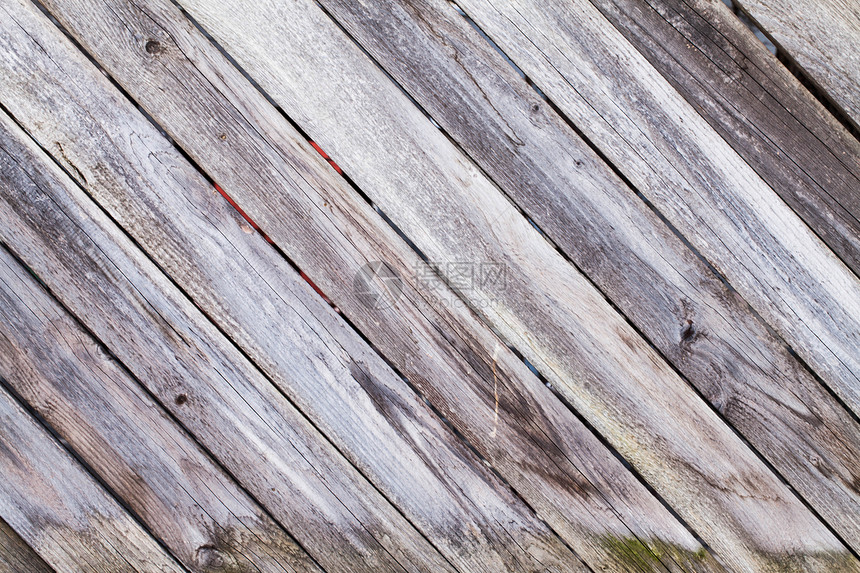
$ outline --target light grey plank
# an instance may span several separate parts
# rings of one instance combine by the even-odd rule
[[[755,170],[856,274],[860,276],[860,193],[860,144],[757,38],[721,0],[602,0],[596,3],[601,11],[648,60]]]
[[[814,234],[765,183],[591,3],[579,0],[573,5],[555,0],[540,3],[529,0],[464,0],[460,5],[690,242],[856,413],[860,413],[860,286],[860,281]]]
[[[4,389],[0,389],[0,516],[55,570],[99,573],[111,572],[185,572],[128,513],[103,489],[92,478]]]
[[[353,464],[419,528],[456,568],[475,570],[528,570],[545,567],[576,571],[582,566],[575,554],[475,456],[429,407],[317,296],[259,236],[249,236],[237,222],[238,216],[122,95],[41,15],[23,9],[9,31],[15,42],[28,43],[25,21],[30,34],[51,51],[49,56],[11,67],[9,87],[2,97],[11,112],[30,127],[46,148],[52,148],[98,199],[188,294],[244,349]],[[34,73],[40,78],[37,95],[29,91]],[[125,35],[127,27],[119,26],[113,30]],[[39,53],[35,45],[25,53]],[[151,57],[144,47],[139,53]]]
[[[738,4],[776,44],[780,49],[785,51],[824,92],[826,96],[844,111],[855,128],[860,129],[860,5],[854,0],[817,0],[813,2],[760,0],[738,0]]]
[[[661,560],[666,567],[717,568],[698,543],[492,333],[473,318],[444,287],[429,292],[415,275],[418,258],[361,198],[357,197],[217,51],[168,4],[147,3],[143,12],[120,2],[111,2],[112,12],[103,13],[102,4],[82,2],[75,5],[51,4],[51,9],[109,71],[245,209],[264,214],[267,229],[276,239],[406,376],[413,381],[556,531],[594,567],[651,569],[642,559]],[[393,308],[374,305],[354,287],[354,278],[362,263],[382,259],[402,276],[402,294]],[[27,118],[26,123],[44,140],[61,139],[66,156],[74,151],[73,163],[89,182],[106,177],[92,162],[97,151],[51,127],[49,132]],[[266,315],[253,313],[255,304],[240,308],[262,335],[239,333],[250,353],[267,357],[260,363],[279,360],[268,339],[282,327]],[[178,277],[196,264],[192,261],[170,269]],[[156,57],[144,49],[149,41],[159,41]],[[122,221],[130,216],[122,204],[113,210]],[[213,278],[189,287],[193,292],[218,279]],[[251,287],[242,297],[258,300]],[[20,72],[22,86],[33,72]],[[218,312],[236,312],[223,304]],[[68,118],[50,125],[70,123]]]
[[[60,299],[210,452],[266,507],[327,571],[449,571],[451,567],[435,550],[284,396],[271,384],[52,161],[4,114],[0,116],[0,241],[35,272]],[[213,269],[223,269],[224,255],[211,250],[209,262]],[[298,353],[296,375],[314,376],[314,371],[302,371]],[[197,237],[196,244],[203,248],[206,237]],[[203,226],[209,235],[219,232]]]
[[[0,518],[0,573],[52,573],[53,571],[7,523]]]
[[[556,252],[464,156],[437,130],[311,2],[283,5],[232,2],[219,4],[190,0],[182,3],[284,108],[431,259],[438,261],[492,262],[506,266],[509,275],[504,290],[485,285],[461,293],[508,340],[514,343],[637,468],[735,569],[770,569],[785,561],[823,569],[842,559],[849,569],[858,565],[826,530],[604,300],[601,295]],[[263,225],[273,237],[276,223]],[[242,12],[241,23],[230,16]]]
[[[320,571],[307,554],[210,460],[104,349],[0,246],[0,377],[39,414],[129,507],[184,566],[197,571],[246,570],[279,572]]]
[[[426,0],[415,6],[396,0],[368,0],[358,3],[342,0],[320,1],[386,69],[577,264],[639,329],[780,472],[855,549],[860,549],[860,490],[856,487],[860,457],[860,426],[845,409],[723,283],[646,206],[503,59],[447,1]]]

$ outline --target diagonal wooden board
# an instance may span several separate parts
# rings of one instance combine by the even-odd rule
[[[15,401],[5,389],[0,390],[0,516],[55,571],[77,571],[91,573],[157,571],[163,573],[178,573],[186,571],[77,463],[67,451]]]
[[[321,0],[326,8],[525,211],[667,358],[737,428],[855,549],[860,549],[860,492],[856,487],[860,454],[860,425],[767,328],[645,204],[600,159],[528,85],[448,2],[424,0],[418,8],[399,1],[370,0],[360,3],[338,0]]]
[[[514,277],[498,295],[502,308],[479,309],[481,313],[539,367],[641,471],[727,561],[747,568],[772,567],[774,556],[825,568],[841,558],[849,568],[857,565],[811,515],[614,312],[596,292],[558,256],[481,175],[330,22],[310,4],[303,6],[251,6],[235,3],[216,7],[202,2],[183,3],[278,102],[331,155],[431,259],[505,262]],[[779,521],[780,537],[761,535],[760,524]],[[699,512],[704,499],[721,508],[704,518]],[[744,473],[745,492],[733,490],[735,472]],[[617,343],[629,350],[623,362],[609,349]],[[488,293],[461,292],[474,304]],[[687,460],[667,464],[668,449]],[[240,12],[246,16],[240,25],[228,15]],[[694,418],[694,423],[679,423],[678,416]],[[665,414],[669,402],[674,410],[671,418]],[[749,487],[759,490],[751,498]],[[289,37],[287,44],[276,39]]]
[[[0,245],[0,378],[37,412],[165,546],[178,561],[191,570],[225,569],[277,572],[321,571],[303,550],[209,458],[143,390],[137,382],[37,282],[9,253]]]
[[[860,143],[809,92],[721,0],[599,0],[595,5],[733,148],[856,274],[860,275],[860,150]]]
[[[53,569],[45,563],[21,537],[4,521],[0,518],[0,573],[20,573],[24,571],[31,573],[53,573]]]
[[[405,286],[396,312],[368,307],[354,292],[349,308],[361,307],[370,320],[385,320],[371,335],[397,354],[397,364],[421,383],[423,377],[430,391],[444,396],[446,411],[495,463],[520,491],[592,564],[641,567],[642,551],[637,549],[638,537],[657,550],[672,569],[675,562],[690,559],[692,568],[711,567],[697,542],[552,395],[509,350],[465,312],[440,313],[431,309],[414,287]],[[52,50],[50,57],[54,64],[64,61],[65,69],[54,76],[42,76],[54,65],[5,64],[9,81],[2,99],[57,156],[122,221],[147,244],[166,244],[158,235],[139,235],[148,229],[180,226],[177,235],[194,235],[194,213],[188,213],[189,223],[174,215],[186,208],[162,190],[141,209],[134,198],[126,198],[124,172],[148,173],[153,182],[138,179],[131,187],[142,190],[177,187],[172,181],[157,177],[134,158],[150,156],[150,148],[133,146],[123,153],[99,133],[113,133],[132,126],[143,134],[153,130],[135,113],[121,112],[115,118],[92,102],[114,101],[110,113],[125,109],[115,94],[99,73],[67,52]],[[227,273],[229,282],[209,274],[207,258],[183,251],[187,246],[175,240],[174,255],[161,262],[188,292],[201,295],[197,300],[231,332],[275,377],[289,365],[279,347],[281,338],[291,338],[279,317],[280,300],[253,284],[241,283],[242,274],[259,276],[279,292],[291,290],[273,269],[284,265],[253,246],[263,242],[236,231],[234,219],[221,201],[208,205],[212,198],[206,191],[207,200],[195,203],[210,223],[224,219],[220,227],[252,268]],[[291,129],[259,95],[248,103],[243,93],[243,106],[232,113],[217,113],[217,130],[205,139],[219,142],[213,153],[204,146],[190,149],[192,153],[207,153],[232,190],[230,174],[243,178],[256,189],[282,189],[298,169],[306,181],[345,187],[327,166],[315,173],[323,164],[315,153],[277,135],[279,129]],[[342,214],[351,225],[349,241],[337,229],[322,242],[308,231],[307,252],[319,256],[320,267],[343,272],[330,264],[340,252],[355,257],[344,280],[336,274],[332,278],[352,291],[352,273],[369,257],[402,258],[399,269],[406,272],[418,260],[377,215],[360,199]],[[256,92],[232,69],[233,84],[222,85],[219,77],[231,77],[231,68],[202,36],[186,38],[180,26],[169,31],[189,53],[213,52],[213,61],[197,61],[202,69],[222,61],[218,75],[192,80],[199,73],[192,63],[176,57],[173,69],[165,69],[157,81],[135,70],[133,91],[146,93],[142,86],[155,86],[158,94],[167,86],[188,105],[201,105],[208,110],[229,110],[230,102],[223,99],[195,101],[221,93]],[[169,112],[174,135],[199,140],[200,113],[173,104],[163,105],[148,95],[148,110],[160,119]],[[342,418],[356,419],[321,396],[307,400],[312,408],[317,401],[330,408],[328,427]],[[44,46],[53,46],[50,23],[46,26],[27,25],[28,34]],[[371,395],[383,410],[392,411],[387,402],[405,402],[389,389],[376,389]],[[320,210],[312,203],[305,209],[277,213],[281,219],[299,221]],[[28,91],[33,75],[62,94]],[[207,84],[210,79],[219,88],[212,93],[183,91],[187,85]],[[123,52],[120,47],[115,54],[127,62],[139,57],[150,58],[149,51]],[[266,149],[265,160],[280,169],[266,178],[265,164],[254,157]],[[301,162],[292,167],[279,157],[278,152],[301,155]],[[325,315],[316,299],[302,302],[319,317]],[[267,120],[245,125],[241,115],[257,113]],[[166,213],[158,224],[132,224],[162,212]],[[499,402],[492,403],[498,392],[504,393],[501,406],[507,417],[498,423]],[[363,391],[344,391],[346,404],[355,403]],[[136,11],[128,11],[123,27],[134,28]],[[493,362],[474,369],[478,351]],[[186,181],[174,191],[178,197],[194,185]],[[159,57],[165,63],[170,44],[162,42]],[[416,306],[403,315],[405,300],[414,297]],[[271,193],[260,193],[261,201],[276,204]],[[386,423],[370,413],[365,415],[378,426]],[[333,242],[343,250],[327,250],[323,242]],[[91,120],[97,117],[104,125],[96,131]],[[88,20],[103,25],[112,22],[110,18]],[[26,20],[25,14],[14,14],[19,26]],[[346,429],[362,440],[353,423]],[[87,77],[80,85],[66,78]],[[355,250],[362,244],[369,244],[367,253]],[[306,194],[314,190],[306,184],[299,187]],[[517,387],[521,379],[529,384],[524,390]],[[253,324],[254,328],[237,328],[235,324]],[[373,380],[365,379],[366,388],[373,389]],[[464,389],[463,378],[475,387]],[[161,162],[169,154],[160,148]],[[10,37],[21,36],[12,27]],[[232,134],[225,140],[219,135],[226,132]],[[350,353],[357,356],[359,351],[352,346]],[[332,324],[330,332],[343,328]],[[45,21],[34,17],[27,23]],[[140,35],[145,47],[148,36]],[[110,39],[110,33],[95,36]],[[384,236],[390,244],[379,243]]]
[[[817,0],[813,2],[804,2],[797,0],[738,0],[737,3],[777,45],[780,49],[787,53],[823,91],[825,95],[844,111],[855,128],[860,130],[860,7],[854,0]]]
[[[476,22],[682,234],[706,258],[856,414],[860,412],[860,280],[813,233],[595,7],[585,0],[575,2],[518,0],[465,0],[459,4]]]
[[[0,240],[39,276],[59,299],[147,388],[300,543],[328,571],[452,571],[452,567],[317,430],[168,279],[4,113],[0,116]],[[213,250],[207,262],[214,268],[220,263]],[[197,236],[197,245],[205,244],[205,236]]]

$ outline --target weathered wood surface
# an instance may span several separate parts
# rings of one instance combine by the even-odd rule
[[[860,159],[860,142],[849,133],[767,49],[720,0],[602,0],[595,3],[601,11],[649,61],[791,207],[856,274],[860,275]]]
[[[110,572],[180,572],[185,571],[72,457],[69,453],[12,398],[5,389],[0,390],[0,516],[55,570],[99,573]]]
[[[304,551],[221,471],[105,350],[0,246],[0,377],[35,410],[123,502],[184,566],[194,571],[266,571],[277,572],[320,571]]]
[[[853,125],[860,130],[860,6],[855,0],[817,0],[813,2],[794,0],[737,0],[737,3],[776,44],[779,48],[789,55],[822,90],[826,96],[844,111]]]
[[[839,260],[623,36],[591,4],[583,0],[572,5],[555,0],[545,2],[465,0],[459,4],[638,189],[662,213],[856,413],[860,413],[860,285],[860,280]]]
[[[113,137],[114,145],[108,144],[105,135],[125,131],[157,137],[152,126],[127,103],[114,102],[109,112],[90,101],[109,101],[121,97],[87,61],[69,61],[68,51],[53,50],[43,66],[34,63],[7,67],[10,82],[0,98],[45,146],[62,150],[57,159],[70,162],[69,167],[169,274],[260,363],[366,474],[406,512],[453,561],[464,567],[529,568],[540,562],[560,568],[576,567],[577,560],[544,525],[469,453],[416,396],[349,331],[288,267],[292,283],[277,274],[277,267],[286,267],[259,237],[250,237],[236,225],[234,213],[199,176],[180,178],[182,158],[166,149]],[[326,367],[316,366],[317,377],[296,373],[297,351],[288,345],[289,340],[305,340],[305,351]],[[680,531],[679,547],[698,546],[653,498],[645,506]],[[217,223],[228,240],[200,244],[198,226]],[[586,531],[589,535],[631,535],[622,522],[611,528],[596,525]],[[143,160],[157,151],[160,163],[173,165],[171,178],[163,177]],[[41,84],[60,87],[41,90],[39,96],[26,92],[34,73]],[[284,321],[302,307],[324,314],[321,324],[311,315]],[[57,43],[35,26],[28,32],[43,45]],[[604,463],[622,476],[626,471],[604,451]],[[223,264],[213,269],[206,257],[225,252]],[[448,528],[451,521],[473,529],[465,536]],[[61,33],[39,16],[34,21],[43,21],[56,37]],[[59,81],[65,77],[89,77],[79,82]],[[39,71],[62,65],[54,76]],[[48,106],[37,102],[41,98],[63,103]],[[309,328],[301,331],[290,324],[303,321]],[[124,173],[141,174],[131,185]],[[615,547],[599,547],[604,555]],[[18,41],[25,42],[24,32],[17,33]],[[634,486],[648,500],[646,489]],[[125,189],[130,187],[139,190],[132,196]]]
[[[855,548],[860,549],[860,492],[856,486],[860,456],[860,426],[748,309],[588,147],[491,46],[447,2],[423,1],[418,9],[397,1],[376,0],[359,3],[339,0],[321,0],[323,4],[387,70],[576,263],[703,394]]]
[[[52,569],[33,550],[6,522],[0,519],[0,573],[53,573]]]
[[[656,567],[718,569],[695,540],[508,349],[467,311],[453,304],[455,296],[443,286],[433,293],[415,281],[419,258],[360,197],[356,196],[249,83],[170,4],[112,2],[110,13],[103,13],[102,3],[50,4],[51,9],[155,119],[169,128],[174,139],[232,195],[356,323],[376,346],[421,390],[561,536],[592,566],[637,569]],[[94,194],[106,183],[105,172],[92,163],[103,144],[91,144],[54,126],[49,138],[38,121],[17,110],[18,118],[47,142],[56,137]],[[362,264],[382,259],[402,277],[402,295],[393,309],[368,303],[367,293],[356,291],[352,280]],[[252,356],[263,356],[263,365],[277,359],[266,342],[283,327],[268,314],[254,314],[254,308],[267,304],[251,285],[238,295],[253,304],[242,307],[247,321],[253,321],[263,338],[239,334]],[[22,86],[39,70],[28,68],[8,74]],[[29,100],[11,88],[1,98],[11,103]],[[217,280],[216,276],[187,287],[192,293]],[[157,61],[144,48],[149,41],[158,41]],[[74,125],[80,122],[58,117],[48,125]],[[125,221],[125,205],[110,208]],[[195,257],[186,257],[182,266],[196,266]],[[84,83],[90,93],[99,83]],[[188,271],[170,269],[176,278]],[[254,272],[265,273],[265,261]],[[267,284],[279,279],[267,276]],[[218,312],[230,312],[227,304]]]
[[[306,130],[432,261],[483,261],[504,264],[509,272],[505,289],[461,289],[461,294],[561,389],[590,421],[625,455],[723,558],[735,568],[767,570],[792,561],[814,568],[832,566],[834,560],[843,559],[847,568],[857,568],[853,558],[639,336],[618,316],[592,286],[559,256],[478,171],[321,12],[314,12],[314,4],[271,6],[233,2],[217,6],[191,0],[182,4],[248,70],[298,124]],[[762,523],[780,523],[777,535],[762,532]],[[478,308],[492,297],[497,305]],[[243,13],[241,24],[229,15]],[[701,511],[703,505],[712,508],[706,517]],[[275,41],[289,36],[290,42]]]
[[[301,544],[327,571],[451,571],[450,565],[313,426],[122,233],[74,183],[3,113],[0,117],[0,240],[41,278],[58,298],[147,388]],[[201,233],[193,238],[197,246],[211,245],[206,236],[218,235],[220,230],[201,225]],[[212,250],[207,260],[214,269],[223,269],[223,256]],[[182,163],[170,165],[173,175],[181,176]],[[150,135],[150,144],[168,148]],[[145,138],[145,132],[125,136]]]

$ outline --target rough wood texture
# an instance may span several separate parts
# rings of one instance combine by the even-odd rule
[[[766,457],[854,548],[860,550],[860,431],[860,426],[748,309],[590,149],[473,28],[448,2],[423,0],[418,6],[394,0],[321,0],[329,10],[479,164],[508,193],[705,396]]]
[[[0,389],[0,512],[0,516],[56,571],[103,572],[185,572],[97,482],[4,390]]]
[[[13,529],[4,521],[0,518],[0,573],[53,573],[53,571]]]
[[[776,44],[781,50],[785,51],[824,92],[831,100],[845,112],[854,126],[860,129],[860,5],[854,0],[817,0],[813,2],[796,0],[737,0],[737,3]]]
[[[237,225],[237,215],[128,102],[73,48],[60,51],[62,36],[46,19],[31,13],[30,33],[41,45],[52,46],[49,57],[9,68],[10,88],[1,96],[12,113],[28,126],[45,147],[63,150],[57,154],[122,225],[229,336],[234,337],[333,442],[431,540],[456,567],[473,570],[530,570],[545,567],[576,571],[582,564],[557,536],[483,464],[400,378],[375,355],[259,236],[250,236]],[[25,92],[34,73],[42,79],[39,96]],[[24,32],[9,33],[21,43],[28,41]],[[57,103],[48,106],[37,102],[49,99]],[[27,16],[15,15],[22,25]],[[65,77],[88,79],[63,81]]]
[[[110,2],[111,12],[104,15],[101,3],[51,4],[51,9],[145,108],[249,212],[386,355],[470,441],[558,533],[594,568],[719,570],[697,542],[527,368],[505,345],[456,301],[455,295],[440,284],[435,292],[415,278],[421,261],[378,215],[339,178],[250,84],[170,4]],[[253,285],[240,295],[248,303],[241,310],[260,332],[237,335],[262,364],[279,361],[269,342],[282,328],[275,312],[254,313],[267,304]],[[401,276],[401,295],[394,308],[375,304],[385,291],[356,289],[353,280],[362,264],[383,259]],[[51,126],[51,130],[95,194],[107,181],[105,171],[92,161],[98,147]],[[274,287],[279,279],[265,272],[267,258],[254,270]],[[19,111],[15,113],[42,138],[44,128]],[[19,73],[7,72],[24,86],[35,71],[29,68]],[[397,392],[396,387],[378,393],[380,407]],[[126,204],[111,208],[120,220],[128,219]],[[150,41],[158,41],[157,60],[143,48]],[[74,125],[78,120],[58,117],[48,125]],[[197,293],[217,276],[187,287]],[[196,267],[195,257],[186,257],[178,267]],[[28,100],[9,89],[6,101]],[[216,221],[212,206],[197,206]],[[95,80],[85,84],[89,94],[100,84]],[[260,256],[242,252],[246,260],[259,260]],[[178,278],[189,271],[170,267]],[[230,304],[222,304],[218,313],[230,312]],[[223,293],[231,287],[217,283]],[[238,246],[251,241],[234,239]],[[325,405],[326,397],[314,398]]]
[[[725,559],[735,568],[753,570],[780,569],[792,563],[822,569],[839,564],[854,569],[858,564],[719,419],[608,305],[601,295],[567,264],[472,165],[311,2],[281,5],[230,2],[218,5],[191,0],[182,3],[308,133],[433,261],[486,261],[504,265],[508,273],[504,290],[490,286],[460,290],[462,295],[560,388]],[[762,523],[780,523],[777,535],[761,530]],[[453,273],[446,265],[443,272],[450,281]],[[242,12],[241,23],[230,16]],[[489,299],[496,303],[479,309]]]
[[[119,364],[68,315],[0,245],[0,377],[32,407],[84,461],[184,566],[192,570],[210,573],[233,571],[289,572],[320,571],[303,550],[225,475],[147,395]]]
[[[720,0],[601,0],[594,3],[602,12],[648,60],[792,208],[856,274],[860,275],[860,163],[860,144],[800,83]]]
[[[452,571],[445,560],[277,390],[169,281],[53,162],[4,114],[0,116],[0,240],[41,278],[62,303],[74,313],[184,426],[264,505],[327,571]],[[224,262],[209,251],[209,263],[216,269]],[[219,230],[201,225],[202,231],[212,236]],[[299,363],[296,375],[313,376],[313,372],[301,372]],[[196,237],[198,246],[204,244],[205,236]]]
[[[538,2],[530,0],[465,0],[459,4],[650,201],[731,284],[856,413],[860,413],[860,285],[860,280],[837,258],[625,38],[587,0],[577,0],[573,5],[557,0]]]

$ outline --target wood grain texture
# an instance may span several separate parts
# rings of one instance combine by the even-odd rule
[[[459,5],[479,24],[546,94],[689,241],[856,413],[860,413],[860,286],[860,281],[816,236],[593,5],[583,0],[571,5],[554,0],[539,3],[528,0],[465,0]]]
[[[456,296],[443,285],[429,291],[416,276],[421,261],[364,200],[357,196],[217,50],[169,4],[111,2],[109,14],[102,14],[102,4],[51,5],[51,9],[109,71],[170,133],[270,234],[408,378],[415,384],[558,534],[595,568],[643,570],[709,570],[720,569],[690,534],[555,397],[502,342],[456,301]],[[261,334],[237,335],[262,365],[279,361],[269,341],[282,329],[276,313],[254,313],[267,304],[252,285],[240,296],[253,303],[241,309]],[[355,286],[354,279],[364,264],[375,260],[384,260],[401,278],[395,307],[379,304],[387,294],[374,282]],[[104,173],[92,162],[95,150],[80,151],[88,143],[52,130],[92,190],[105,183]],[[264,269],[280,265],[267,259],[254,270],[280,292],[279,278]],[[383,410],[398,388],[376,390],[368,379],[365,383]],[[42,128],[16,108],[16,114],[41,138]],[[140,47],[158,41],[157,61]],[[17,76],[22,86],[35,71],[28,69]],[[113,210],[122,221],[128,218],[123,205]],[[198,293],[212,277],[188,289]],[[185,268],[199,265],[194,257],[186,257]],[[242,252],[247,261],[259,261],[261,256]],[[7,95],[8,102],[34,98]],[[328,405],[338,416],[345,416],[336,405]],[[214,209],[201,203],[198,209],[208,213]],[[175,277],[188,271],[170,268]],[[71,123],[68,117],[51,125]]]
[[[224,474],[109,355],[1,246],[0,251],[0,378],[44,418],[61,437],[187,569],[208,573],[248,571],[274,572],[320,571],[303,550]]]
[[[856,274],[860,275],[860,161],[860,144],[761,43],[721,0],[599,0],[595,5],[735,150],[789,205]]]
[[[103,489],[92,478],[5,390],[0,389],[0,516],[55,570],[99,573],[110,572],[185,572],[128,513]]]
[[[854,126],[860,129],[860,5],[851,0],[818,0],[814,2],[759,0],[740,0],[736,2],[776,44],[782,50],[788,54],[825,93],[832,101],[844,111]]]
[[[508,272],[504,290],[486,286],[459,290],[472,306],[533,362],[620,451],[735,569],[778,570],[794,564],[824,569],[842,558],[848,568],[858,567],[845,551],[723,423],[608,305],[601,295],[559,255],[476,168],[384,76],[321,12],[315,12],[313,3],[270,4],[226,3],[217,6],[201,1],[182,2],[191,13],[353,179],[432,261],[464,261],[501,263]],[[761,526],[780,522],[764,536]],[[450,282],[453,273],[445,264],[442,271]],[[237,12],[245,15],[241,23],[229,16]]]
[[[39,276],[58,298],[147,388],[300,543],[328,571],[451,571],[446,561],[277,390],[131,242],[65,174],[3,113],[0,118],[0,240]],[[210,251],[209,264],[218,269],[220,260]]]
[[[531,88],[448,2],[426,0],[414,5],[400,1],[370,0],[360,3],[338,0],[321,0],[323,4],[479,164],[508,193],[699,390],[761,452],[854,548],[860,550],[860,491],[857,487],[860,456],[860,426],[747,307],[662,223]]]
[[[53,573],[52,569],[33,550],[6,522],[0,519],[0,573]]]
[[[581,570],[582,564],[564,543],[474,455],[428,406],[318,297],[260,236],[244,232],[236,214],[123,96],[41,15],[23,11],[15,26],[30,22],[30,37],[50,50],[48,56],[12,68],[8,90],[1,97],[12,113],[28,126],[44,147],[56,149],[58,160],[71,162],[69,169],[192,298],[283,389],[359,470],[405,514],[458,569],[481,571]],[[27,93],[33,73],[41,78],[38,96]],[[14,41],[24,44],[28,37],[20,27]]]

